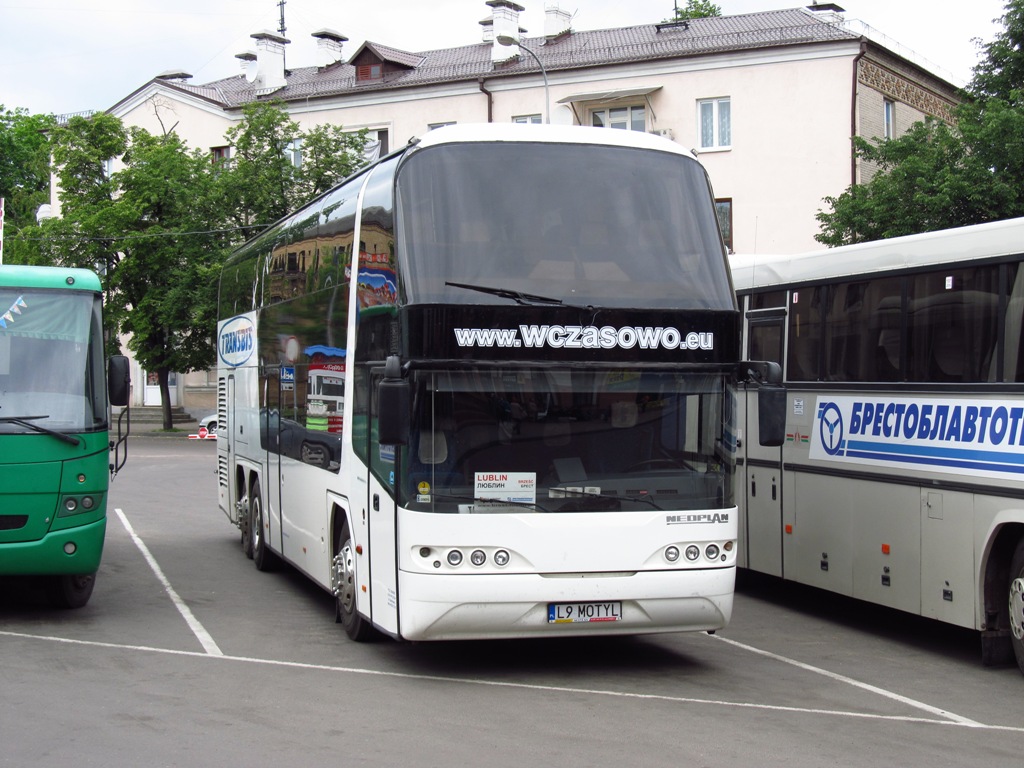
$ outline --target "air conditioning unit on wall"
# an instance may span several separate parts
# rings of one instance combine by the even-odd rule
[[[674,140],[673,130],[669,128],[663,129],[656,129],[649,132],[655,135],[661,136],[670,140]]]

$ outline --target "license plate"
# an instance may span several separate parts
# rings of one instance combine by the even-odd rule
[[[548,623],[608,622],[622,620],[622,608],[620,600],[611,602],[557,603],[548,604]]]

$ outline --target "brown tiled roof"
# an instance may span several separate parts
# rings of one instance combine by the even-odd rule
[[[575,31],[548,42],[544,37],[524,38],[523,44],[538,55],[548,73],[611,64],[682,58],[762,48],[801,45],[858,39],[856,35],[829,21],[830,17],[798,8],[691,20],[687,25],[644,25],[593,31]],[[321,69],[310,67],[288,70],[287,85],[272,96],[286,101],[311,98],[321,98],[482,78],[493,79],[538,70],[533,58],[525,54],[504,64],[492,65],[490,42],[416,53],[402,51],[376,43],[365,42],[356,53],[369,50],[383,60],[409,68],[370,82],[356,82],[354,66],[343,62]],[[241,75],[201,85],[174,83],[177,88],[211,100],[230,108],[255,100],[256,88]]]

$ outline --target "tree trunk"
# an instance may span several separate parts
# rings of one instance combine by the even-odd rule
[[[171,430],[173,427],[173,423],[171,410],[169,384],[169,375],[170,371],[167,367],[162,367],[157,369],[158,380],[160,392],[163,430]]]

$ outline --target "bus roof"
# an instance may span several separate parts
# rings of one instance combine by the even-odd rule
[[[1024,217],[994,222],[875,241],[792,255],[732,254],[730,258],[735,289],[740,292],[763,288],[894,271],[925,266],[967,262],[977,259],[992,259],[1020,253],[1024,248]]]
[[[69,289],[100,292],[101,288],[100,280],[95,273],[86,269],[44,266],[0,265],[0,287],[11,287]]]
[[[693,152],[666,138],[642,132],[582,126],[500,123],[481,123],[477,124],[456,124],[442,127],[429,131],[418,140],[418,148],[451,143],[486,142],[559,143],[598,145],[649,149],[683,155],[695,159]]]

